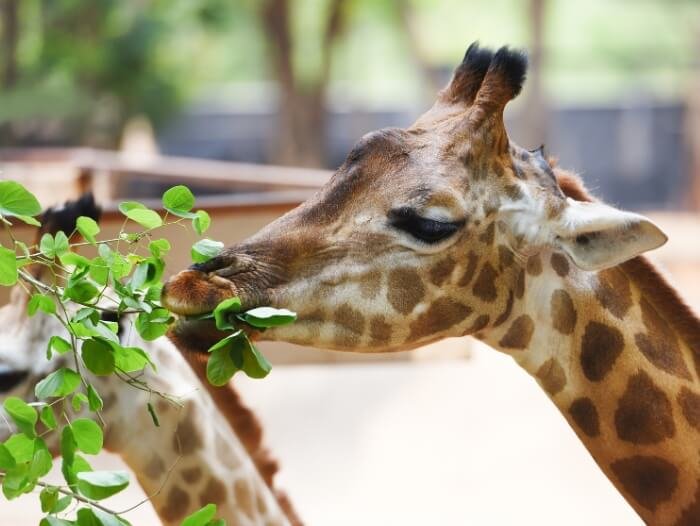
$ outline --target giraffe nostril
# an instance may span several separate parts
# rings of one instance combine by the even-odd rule
[[[229,256],[216,256],[202,263],[196,263],[190,266],[188,270],[192,270],[199,271],[205,273],[216,271],[224,268],[232,264],[236,259]]]

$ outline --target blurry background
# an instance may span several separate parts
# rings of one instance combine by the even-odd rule
[[[700,3],[696,0],[285,0],[0,0],[0,177],[21,180],[49,206],[91,188],[106,207],[104,230],[120,226],[114,204],[127,198],[156,199],[165,187],[184,182],[193,188],[214,219],[213,238],[233,243],[297,204],[324,181],[362,134],[383,126],[406,126],[429,106],[472,40],[494,47],[506,44],[529,49],[531,66],[523,94],[509,106],[507,118],[512,139],[530,149],[546,143],[546,151],[580,173],[596,194],[617,205],[650,213],[670,235],[672,241],[655,255],[693,304],[700,305]],[[600,473],[540,389],[508,360],[467,340],[454,340],[411,353],[373,358],[279,346],[266,349],[276,366],[269,381],[241,383],[247,400],[259,411],[283,467],[281,481],[308,524],[525,524],[639,524],[637,519]],[[168,264],[173,272],[188,264],[189,239],[181,239]],[[3,502],[0,517],[24,518],[29,508]],[[150,524],[156,519],[146,510],[138,523]]]

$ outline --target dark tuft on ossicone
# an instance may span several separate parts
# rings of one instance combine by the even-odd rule
[[[86,192],[77,200],[65,202],[63,206],[49,208],[41,216],[40,221],[42,224],[42,232],[48,232],[54,234],[62,230],[68,236],[75,230],[78,217],[83,216],[89,217],[98,222],[103,210],[95,202],[92,192]]]
[[[480,47],[478,41],[474,41],[468,48],[461,63],[460,68],[468,69],[474,72],[475,76],[484,77],[488,69],[494,55],[490,49]]]
[[[512,91],[513,98],[520,93],[525,80],[528,63],[527,55],[523,51],[517,50],[512,50],[506,46],[499,49],[492,58],[490,65],[490,69],[494,71],[498,71],[502,74]]]

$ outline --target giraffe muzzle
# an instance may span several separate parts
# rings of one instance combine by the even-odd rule
[[[176,314],[190,316],[211,312],[221,301],[238,295],[238,290],[230,280],[212,273],[208,273],[195,269],[188,269],[177,274],[169,279],[164,286],[161,299],[163,306]]]

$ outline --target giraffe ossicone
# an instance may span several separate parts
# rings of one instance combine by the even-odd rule
[[[269,304],[297,311],[296,324],[268,330],[258,337],[340,350],[375,352],[405,350],[450,336],[473,335],[512,357],[542,385],[603,470],[639,514],[650,524],[700,525],[700,321],[641,253],[663,245],[667,236],[647,217],[616,209],[590,199],[576,177],[556,167],[540,150],[529,152],[508,139],[503,119],[504,106],[521,91],[527,63],[523,54],[503,47],[495,53],[473,44],[432,108],[407,129],[385,129],[365,135],[354,147],[341,167],[314,197],[214,259],[173,276],[163,289],[163,303],[182,316],[169,335],[181,349],[204,350],[219,337],[210,323],[188,320],[187,315],[210,311],[223,299],[237,294],[246,308]]]

